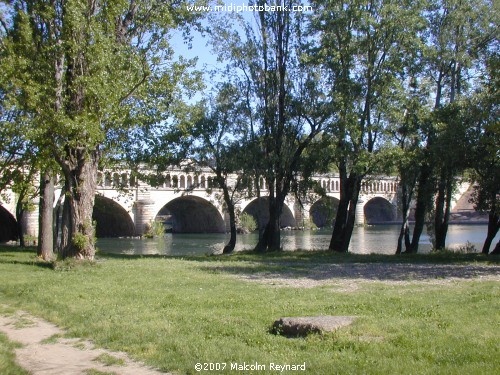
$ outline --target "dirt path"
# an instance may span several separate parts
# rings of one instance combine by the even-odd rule
[[[436,264],[424,263],[420,264],[404,263],[357,263],[335,264],[316,264],[295,262],[291,263],[279,262],[269,262],[265,264],[270,267],[268,271],[264,270],[256,272],[252,268],[263,268],[263,263],[256,263],[243,268],[214,265],[204,266],[234,275],[239,279],[281,287],[313,288],[319,286],[331,286],[337,291],[353,292],[357,290],[361,284],[376,282],[380,283],[405,285],[417,283],[444,285],[461,281],[500,281],[500,266],[494,265],[468,264]]]
[[[125,375],[154,375],[163,373],[131,360],[123,353],[94,348],[91,342],[78,339],[61,338],[64,332],[56,326],[41,319],[34,317],[27,313],[21,311],[11,316],[0,316],[0,331],[6,334],[10,341],[21,343],[22,347],[15,350],[17,361],[19,365],[34,375],[74,375],[98,373]]]

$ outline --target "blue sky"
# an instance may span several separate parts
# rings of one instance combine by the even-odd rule
[[[171,45],[175,52],[176,56],[182,56],[186,58],[198,57],[197,70],[223,70],[226,64],[217,61],[217,56],[212,51],[211,46],[207,45],[209,40],[207,35],[203,36],[197,30],[192,30],[191,35],[192,36],[191,49],[182,37],[182,33],[179,31],[174,32],[170,41]],[[229,6],[239,6],[248,4],[248,0],[227,0],[221,1],[219,0],[218,4],[223,4],[229,7],[225,9],[230,10]],[[248,11],[238,13],[241,15],[247,20],[254,23],[254,12]],[[214,84],[217,79],[222,79],[222,77],[213,79],[207,74],[205,74],[205,81],[207,85],[207,92],[213,82]],[[206,14],[212,16],[234,14],[234,12],[225,11],[217,12],[214,11]],[[208,20],[206,19],[202,21],[203,26],[208,26]],[[309,1],[302,1],[303,4],[309,5]]]

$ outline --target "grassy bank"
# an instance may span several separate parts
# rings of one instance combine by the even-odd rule
[[[36,259],[33,251],[0,247],[0,300],[14,309],[22,309],[51,321],[67,330],[69,335],[93,340],[99,346],[128,352],[132,357],[165,371],[175,371],[182,374],[196,373],[195,363],[227,363],[226,373],[239,373],[229,368],[231,363],[286,364],[306,364],[306,372],[311,374],[356,373],[385,374],[413,373],[424,374],[475,374],[496,373],[500,372],[499,353],[500,332],[498,327],[500,286],[497,281],[479,281],[475,279],[442,283],[410,282],[386,282],[351,280],[358,285],[355,290],[347,291],[327,285],[305,288],[280,287],[241,280],[241,275],[251,279],[262,273],[288,272],[291,277],[304,275],[310,265],[326,264],[381,263],[388,264],[392,262],[442,264],[450,261],[454,264],[474,263],[487,266],[498,261],[493,258],[469,255],[400,257],[337,255],[325,253],[304,253],[261,256],[246,254],[228,257],[165,258],[161,257],[100,257],[97,264],[72,268],[70,264],[59,264],[56,270]],[[282,316],[348,315],[358,317],[354,324],[332,334],[312,335],[303,339],[289,339],[268,333],[274,320]],[[9,345],[0,335],[0,363],[5,363],[11,352]]]
[[[9,342],[4,334],[0,333],[0,374],[7,375],[28,375],[28,373],[17,365],[15,360],[14,349],[16,347],[16,343]]]

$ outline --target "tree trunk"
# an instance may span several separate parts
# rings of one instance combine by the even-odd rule
[[[417,253],[420,239],[425,224],[426,214],[428,210],[432,189],[430,189],[432,168],[427,165],[422,165],[420,176],[418,182],[416,203],[415,216],[415,221],[412,239],[405,251],[407,253]]]
[[[19,238],[20,243],[20,247],[25,247],[26,245],[25,239],[24,236],[23,219],[25,211],[24,204],[20,196],[19,198],[16,205],[16,221],[17,231]]]
[[[268,233],[268,242],[267,251],[281,251],[281,231],[281,217],[282,209],[284,202],[284,197],[279,196],[275,198],[274,205],[270,205],[271,212],[270,219],[268,225],[269,230]]]
[[[280,219],[284,203],[285,196],[282,192],[278,191],[276,197],[271,194],[269,197],[269,220],[266,226],[263,234],[254,250],[255,251],[260,253],[264,252],[281,251],[280,234]]]
[[[343,247],[344,235],[346,228],[349,201],[341,198],[338,207],[331,239],[329,249],[334,251],[341,252]]]
[[[408,219],[410,210],[410,206],[412,198],[413,187],[409,187],[407,183],[402,181],[401,185],[402,193],[402,213],[403,221],[401,225],[400,233],[398,239],[396,254],[401,254],[403,250],[403,242],[407,248],[408,247],[409,241],[409,232]]]
[[[272,198],[274,199],[269,199],[269,220],[265,227],[264,232],[257,245],[254,250],[259,253],[275,251],[280,250],[280,213],[277,213],[276,208],[276,198]]]
[[[354,194],[349,204],[348,217],[344,238],[344,241],[341,250],[342,253],[347,253],[349,248],[350,242],[355,224],[356,209],[359,196],[359,188],[355,188]],[[360,181],[359,184],[360,187]]]
[[[491,251],[490,255],[496,255],[500,254],[500,240],[496,245],[496,246],[492,252]]]
[[[347,171],[343,163],[339,168],[340,190],[340,198],[338,206],[336,215],[335,222],[329,247],[329,250],[340,252],[341,251],[344,238],[345,229],[347,221],[347,216],[349,205],[350,189],[348,180]]]
[[[329,249],[338,252],[346,253],[348,250],[355,222],[355,213],[361,185],[362,178],[353,172],[347,177],[345,170],[340,173],[340,199]]]
[[[269,208],[268,206],[270,216],[268,221],[265,225],[263,230],[261,234],[261,226],[260,213],[259,216],[259,238],[256,246],[253,250],[258,253],[262,253],[266,252],[268,246],[269,240],[269,233],[272,229],[270,227],[270,223],[272,220],[271,216],[273,215],[273,210],[271,210],[271,203],[275,199],[273,190],[272,186],[268,181],[269,191],[269,195],[268,200]],[[260,208],[260,202],[259,204],[259,210]]]
[[[435,228],[436,244],[436,249],[441,249],[445,248],[446,239],[449,221],[450,210],[453,188],[453,177],[448,174],[442,174],[438,189],[438,194],[436,198]]]
[[[260,175],[257,173],[255,173],[255,180],[256,198],[258,203],[257,206],[257,216],[258,238],[258,242],[260,242],[261,241],[264,234],[265,229],[266,225],[262,222],[262,206],[260,203],[261,194],[260,185]]]
[[[236,244],[236,238],[237,234],[236,227],[236,221],[235,208],[227,187],[224,182],[222,186],[224,199],[228,210],[230,222],[230,239],[226,246],[225,246],[223,250],[223,254],[229,254],[233,252]]]
[[[46,172],[41,176],[40,191],[39,216],[39,229],[37,253],[43,260],[50,260],[52,257],[54,245],[53,218],[54,188],[54,179],[50,172]]]
[[[397,244],[396,254],[402,254],[403,244],[406,246],[408,242],[409,238],[409,236],[408,215],[407,215],[403,217],[403,222],[401,226]]]
[[[29,194],[29,187],[25,186],[20,190],[18,194],[19,194],[18,199],[16,205],[16,213],[17,229],[20,242],[20,247],[24,247],[26,246],[24,226],[24,216],[27,210],[27,205],[26,201],[27,201]]]
[[[61,164],[65,178],[65,189],[66,193],[63,210],[62,231],[62,258],[72,257],[79,259],[86,259],[93,260],[95,253],[95,233],[92,221],[92,215],[96,188],[97,170],[100,154],[98,150],[90,151],[86,151],[83,149],[72,149],[68,151],[67,157]]]
[[[54,217],[53,219],[55,223],[54,228],[54,232],[55,252],[62,253],[62,233],[61,229],[62,225],[62,211],[64,204],[63,200],[65,196],[65,186],[63,186],[59,197],[54,210]]]
[[[482,252],[484,254],[488,254],[493,240],[498,232],[500,228],[500,215],[494,213],[496,212],[492,211],[489,214],[488,227],[487,236],[483,245]],[[492,254],[496,252],[498,247],[498,243],[496,247],[493,251]]]

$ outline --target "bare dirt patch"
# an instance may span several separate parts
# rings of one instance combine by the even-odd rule
[[[25,312],[19,311],[10,316],[0,316],[0,331],[6,334],[10,341],[21,343],[22,347],[15,350],[16,358],[19,365],[34,375],[76,375],[100,372],[108,374],[131,375],[154,375],[163,373],[139,363],[132,361],[125,353],[113,352],[103,349],[95,348],[91,342],[83,340],[63,338],[64,332],[56,326],[46,321],[33,316]],[[103,362],[103,358],[109,359]]]
[[[310,288],[320,286],[331,286],[333,291],[342,292],[351,292],[356,291],[361,283],[380,282],[390,284],[407,284],[411,283],[446,284],[461,281],[500,281],[500,266],[492,265],[461,264],[401,263],[358,263],[336,264],[289,264],[273,262],[269,270],[252,272],[251,267],[244,269],[230,269],[218,266],[219,271],[233,273],[240,279],[281,287]]]

